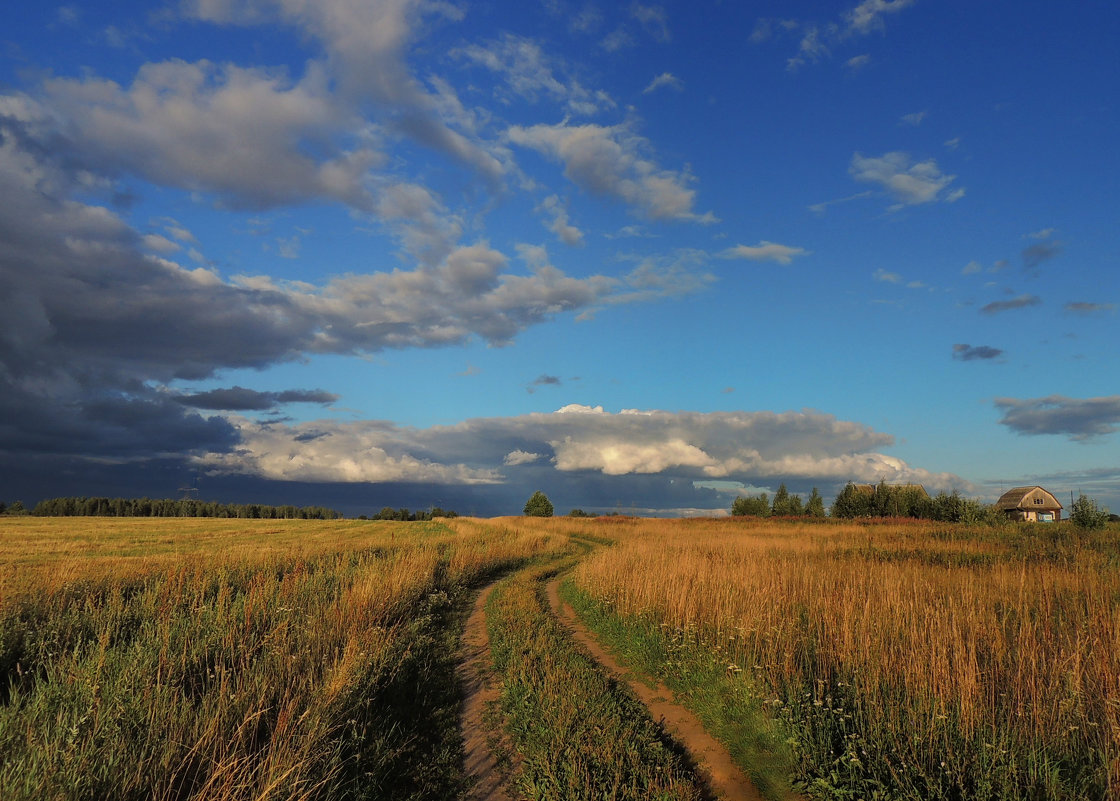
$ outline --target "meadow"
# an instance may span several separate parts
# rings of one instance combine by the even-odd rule
[[[544,531],[518,531],[466,521],[423,523],[67,518],[8,518],[0,524],[0,796],[5,799],[166,799],[455,798],[464,786],[456,718],[459,701],[453,670],[459,613],[473,586],[496,574],[545,554],[568,552],[567,538]]]
[[[1084,532],[1066,524],[985,528],[916,521],[681,520],[529,518],[424,522],[0,517],[0,797],[7,799],[448,799],[466,796],[454,661],[463,615],[479,587],[501,577],[487,607],[493,662],[503,690],[492,723],[504,729],[517,791],[531,798],[703,798],[709,796],[690,763],[636,701],[575,648],[542,601],[543,582],[559,573],[568,602],[631,669],[662,681],[690,705],[770,798],[782,798],[790,785],[817,799],[1103,799],[1120,796],[1120,531]]]
[[[615,645],[697,700],[714,727],[729,726],[712,695],[745,693],[769,716],[769,740],[791,746],[794,778],[802,791],[819,798],[1003,799],[1106,799],[1120,796],[1120,539],[1116,530],[1088,534],[1067,524],[978,528],[908,521],[809,524],[791,521],[619,521],[612,525],[618,544],[588,557],[576,569],[569,592],[604,633],[613,627]]]

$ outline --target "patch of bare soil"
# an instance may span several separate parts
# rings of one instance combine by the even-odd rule
[[[554,613],[569,629],[574,637],[604,668],[629,685],[651,713],[679,743],[685,747],[705,774],[709,788],[726,801],[763,801],[763,797],[732,759],[726,748],[708,733],[694,714],[676,702],[673,692],[661,683],[654,689],[636,679],[619,665],[612,655],[595,640],[588,629],[580,622],[569,605],[563,603],[559,595],[559,579],[554,579],[547,586],[548,599]]]
[[[514,801],[515,796],[511,795],[490,741],[493,736],[484,719],[487,707],[499,697],[499,689],[493,684],[490,657],[490,646],[485,619],[485,603],[495,584],[491,584],[482,589],[467,620],[460,646],[460,655],[457,672],[465,694],[460,720],[460,728],[464,742],[464,769],[475,782],[468,797],[472,801]]]

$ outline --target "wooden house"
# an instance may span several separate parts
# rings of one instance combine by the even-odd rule
[[[1039,522],[1055,522],[1060,520],[1063,507],[1055,496],[1040,486],[1014,488],[1004,493],[995,504],[996,508],[1002,511],[1012,520]]]

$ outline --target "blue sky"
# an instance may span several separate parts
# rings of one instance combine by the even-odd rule
[[[0,35],[0,288],[0,498],[71,494],[172,495],[190,483],[212,499],[334,504],[348,513],[436,503],[482,514],[515,513],[535,488],[548,492],[559,507],[675,514],[720,513],[740,491],[836,492],[847,481],[914,482],[992,500],[1006,487],[1040,483],[1063,498],[1079,490],[1120,508],[1120,279],[1117,10],[1113,3],[937,3],[921,0],[834,3],[452,2],[416,0],[185,0],[179,3],[17,4]]]

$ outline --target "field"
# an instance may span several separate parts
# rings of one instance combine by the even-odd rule
[[[663,683],[696,712],[770,799],[783,797],[791,787],[812,798],[1103,799],[1120,794],[1120,537],[1115,530],[1089,534],[1066,525],[971,529],[947,524],[705,520],[459,519],[433,522],[184,520],[0,517],[0,798],[240,799],[467,798],[472,784],[463,762],[455,646],[475,591],[499,578],[486,609],[499,701],[490,712],[495,747],[504,754],[514,798],[712,798],[685,749],[668,737],[636,700],[576,648],[543,603],[544,582],[560,576],[564,598],[632,671]]]

